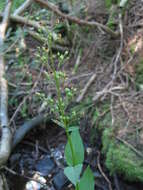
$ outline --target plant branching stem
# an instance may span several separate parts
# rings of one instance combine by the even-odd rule
[[[51,65],[52,65],[52,69],[54,76],[55,83],[57,91],[58,106],[59,112],[60,115],[62,119],[61,119],[64,126],[67,138],[70,146],[72,157],[73,166],[75,166],[76,162],[75,164],[75,156],[72,142],[68,129],[68,122],[66,117],[64,116],[66,116],[62,100],[62,95],[60,90],[60,86],[59,77],[58,79],[57,74],[54,68],[54,62],[53,58],[52,49],[50,47],[51,47],[51,43],[49,43],[50,55]]]
[[[66,137],[67,136],[71,151],[72,155],[72,160],[74,166],[75,164],[75,158],[74,151],[70,135],[68,129],[68,124],[67,120],[65,116],[66,115],[62,104],[62,100],[61,97],[62,97],[60,89],[60,84],[56,74],[56,71],[54,71],[54,79],[56,84],[57,92],[58,99],[59,109],[60,114],[62,117],[62,122],[63,122],[66,133]]]

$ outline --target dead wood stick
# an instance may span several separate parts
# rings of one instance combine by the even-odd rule
[[[97,151],[98,154],[97,159],[97,165],[100,172],[108,184],[109,190],[113,190],[112,187],[111,181],[110,181],[103,171],[100,164],[100,153],[101,152]]]
[[[54,5],[48,1],[40,0],[33,0],[36,2],[40,4],[45,7],[46,7],[52,11],[59,16],[70,21],[75,23],[79,25],[87,26],[91,27],[95,27],[103,29],[106,33],[110,34],[112,37],[116,38],[120,35],[119,34],[118,32],[115,32],[108,27],[100,23],[93,21],[94,22],[90,22],[80,19],[76,17],[71,16],[63,13],[59,10],[57,6]]]
[[[28,34],[32,36],[34,38],[38,40],[39,42],[44,43],[48,40],[44,37],[43,37],[38,33],[34,31],[28,30],[27,29]],[[54,39],[54,36],[53,39],[54,43],[55,43],[63,47],[67,47],[66,48],[70,46],[70,44],[68,43],[69,42],[62,39]]]
[[[20,24],[29,26],[35,28],[36,30],[40,30],[45,31],[45,28],[38,22],[31,20],[28,19],[21,16],[15,15],[10,15],[10,20],[12,21]],[[0,15],[1,19],[3,16],[3,15],[1,12]]]
[[[40,125],[42,123],[49,121],[52,117],[53,116],[39,115],[35,117],[29,121],[26,122],[17,130],[16,131],[13,138],[12,146],[12,150],[20,143],[28,132],[35,127]]]
[[[20,110],[22,106],[26,101],[29,97],[30,95],[31,97],[31,95],[34,91],[34,90],[36,87],[37,86],[42,74],[44,66],[44,64],[42,64],[40,71],[40,72],[37,77],[37,79],[33,85],[33,86],[29,92],[27,96],[25,96],[21,102],[12,116],[9,122],[9,126],[10,125],[16,116],[17,114]]]
[[[6,166],[4,166],[1,168],[8,172],[12,174],[12,175],[19,176],[28,180],[29,181],[34,181],[42,185],[44,189],[49,189],[49,188],[46,183],[41,182],[41,180],[35,179],[32,177],[27,176],[23,174],[18,173],[15,171],[11,169]]]
[[[27,31],[29,35],[30,35],[38,41],[43,44],[45,44],[47,40],[43,37],[42,37],[37,33],[33,31],[27,30],[29,31]],[[64,47],[62,46],[57,44],[53,44],[51,48],[53,49],[51,50],[58,51],[64,53],[64,52],[70,50],[66,47]]]
[[[26,9],[31,5],[33,0],[26,0],[23,4],[14,11],[13,15],[21,15],[25,10]]]
[[[11,151],[11,142],[12,136],[8,123],[8,90],[7,81],[5,78],[5,61],[3,55],[0,55],[0,126],[2,133],[0,145],[0,166],[7,162],[8,159]],[[6,5],[3,16],[3,19],[0,25],[0,48],[2,48],[4,44],[5,36],[9,20],[10,11],[12,3],[12,0],[7,0]]]
[[[82,91],[82,92],[78,97],[76,100],[77,103],[79,103],[84,97],[91,84],[92,84],[95,79],[97,75],[95,74],[93,74],[87,83]]]
[[[117,66],[120,60],[121,55],[123,47],[123,30],[122,17],[120,12],[119,17],[119,19],[120,23],[119,21],[120,35],[120,46],[117,52],[117,54],[114,61],[114,58],[113,61],[114,69],[111,81],[103,88],[103,90],[97,93],[96,94],[93,98],[94,103],[95,102],[102,97],[102,95],[106,94],[106,92],[109,92],[109,88],[111,89],[113,85],[113,83],[115,80],[118,74],[117,70]]]

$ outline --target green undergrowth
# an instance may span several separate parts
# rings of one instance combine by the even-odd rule
[[[12,12],[20,6],[24,1],[25,0],[13,0],[12,8]],[[3,11],[4,7],[5,7],[5,3],[6,1],[5,0],[1,0],[0,3],[0,12]]]
[[[105,156],[105,164],[106,166],[109,170],[112,176],[115,172],[116,173],[122,176],[129,181],[139,181],[143,182],[143,161],[142,157],[138,156],[133,150],[123,143],[116,139],[116,135],[119,128],[120,124],[117,124],[117,121],[115,126],[111,127],[111,116],[110,112],[107,112],[98,124],[98,128],[102,133],[102,151]],[[97,108],[94,115],[96,121],[98,118],[99,114],[97,110]],[[101,110],[104,112],[109,109],[108,108],[109,105],[107,103],[106,107],[107,108],[101,107],[105,109]]]
[[[128,147],[122,143],[121,143],[115,139],[113,129],[111,128],[106,128],[103,133],[102,139],[103,147],[103,152],[106,156],[106,161],[105,163],[107,168],[110,170],[111,174],[117,173],[124,176],[127,180],[132,181],[139,181],[143,182],[143,159],[140,157]]]

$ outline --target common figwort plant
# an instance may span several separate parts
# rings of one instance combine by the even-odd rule
[[[61,91],[61,81],[66,77],[64,73],[60,71],[56,71],[54,64],[55,55],[53,53],[51,48],[52,46],[52,37],[50,34],[48,37],[48,52],[44,51],[41,57],[42,61],[48,62],[46,61],[50,59],[50,64],[48,64],[52,73],[53,80],[56,88],[57,96],[57,100],[50,98],[46,99],[51,107],[52,112],[57,113],[58,115],[58,121],[57,119],[58,124],[64,128],[66,133],[67,139],[67,143],[65,147],[65,157],[67,165],[68,166],[64,168],[64,173],[67,177],[72,183],[75,187],[75,190],[94,190],[94,177],[92,172],[89,166],[87,167],[81,176],[82,171],[83,167],[84,155],[84,148],[82,140],[79,132],[79,128],[74,126],[75,127],[71,126],[71,121],[70,123],[71,118],[76,117],[76,114],[74,110],[69,116],[66,112],[67,105],[72,98],[74,93],[74,89],[66,88],[64,90],[65,98],[63,95]],[[59,64],[62,65],[67,56],[67,52],[63,54],[58,53],[57,56]]]

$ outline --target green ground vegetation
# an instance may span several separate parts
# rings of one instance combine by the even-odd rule
[[[110,170],[111,174],[117,173],[125,176],[126,179],[130,181],[142,181],[143,183],[143,161],[142,157],[138,156],[135,152],[125,145],[117,140],[116,139],[112,128],[106,128],[103,133],[102,139],[103,145],[103,152],[105,153],[106,157],[106,167]]]

